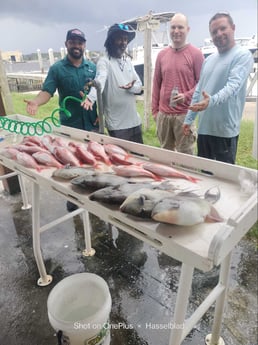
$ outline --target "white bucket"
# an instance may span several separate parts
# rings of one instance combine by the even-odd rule
[[[51,325],[57,333],[58,341],[59,345],[110,345],[110,331],[108,322],[111,309],[111,298],[108,286],[104,279],[97,275],[90,273],[78,273],[65,278],[56,285],[51,291],[48,297],[47,304],[49,321]]]

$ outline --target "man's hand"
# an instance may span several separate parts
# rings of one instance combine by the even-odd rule
[[[193,111],[193,112],[197,112],[202,111],[206,109],[208,107],[209,103],[210,96],[204,91],[202,92],[203,98],[200,102],[193,104],[189,106],[189,109]]]
[[[133,80],[133,81],[123,86],[118,86],[123,89],[128,89],[132,88],[134,84],[136,81],[137,80]]]
[[[81,96],[83,100],[82,99],[81,106],[86,110],[93,110],[93,103],[86,97],[85,99],[85,95],[81,90],[80,92],[80,96]]]
[[[152,114],[152,115],[155,122],[157,122],[158,112],[154,113],[153,111]]]
[[[184,103],[185,101],[185,97],[183,93],[179,93],[173,97],[173,102],[178,103]]]
[[[183,130],[184,135],[186,136],[190,135],[191,131],[190,126],[189,124],[183,124],[182,128]]]
[[[34,100],[28,100],[24,99],[24,102],[27,103],[26,110],[28,114],[33,116],[36,115],[38,109],[38,105],[36,101]]]

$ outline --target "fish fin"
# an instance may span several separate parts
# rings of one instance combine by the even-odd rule
[[[143,206],[146,199],[147,198],[143,195],[140,195],[139,198],[139,202],[141,206]]]
[[[211,207],[210,212],[205,218],[205,222],[223,222],[224,220],[219,214],[217,210],[212,206]]]

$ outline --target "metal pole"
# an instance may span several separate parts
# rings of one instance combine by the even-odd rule
[[[85,87],[86,89],[91,86],[95,87],[97,92],[97,103],[98,109],[99,127],[99,132],[100,134],[104,134],[104,114],[102,96],[101,85],[99,81],[95,79],[86,83]]]

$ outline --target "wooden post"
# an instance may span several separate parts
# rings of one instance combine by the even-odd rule
[[[147,21],[144,33],[144,129],[146,130],[148,129],[150,124],[151,106],[152,74],[152,56],[151,52],[152,48],[152,30],[149,26]]]
[[[62,60],[65,56],[66,55],[65,50],[62,46],[60,49],[61,58]]]
[[[153,68],[152,63],[152,31],[157,30],[160,26],[160,20],[153,17],[152,11],[150,11],[148,15],[145,16],[145,20],[138,23],[138,31],[144,31],[144,130],[149,129],[150,124],[151,108],[152,84],[152,76],[153,78],[152,72]]]
[[[10,90],[9,89],[8,81],[6,75],[2,60],[1,51],[0,53],[0,115],[12,114],[14,113]],[[17,176],[14,176],[7,179],[2,180],[4,188],[9,194],[14,194],[20,192],[20,190],[19,181]],[[12,171],[4,166],[0,165],[0,175],[2,176],[12,172]]]
[[[257,161],[258,159],[257,142],[257,124],[258,108],[258,104],[256,101],[256,108],[255,121],[254,125],[253,140],[252,155]]]
[[[0,88],[0,116],[5,116],[6,114],[3,100],[1,90],[1,85]]]
[[[50,47],[48,51],[49,57],[50,66],[52,66],[54,63],[55,62],[54,57],[53,49],[51,48]]]
[[[10,92],[7,78],[3,63],[2,59],[1,50],[0,53],[0,89],[2,108],[6,109],[3,112],[1,111],[0,115],[13,114],[14,112],[11,94]],[[4,110],[2,109],[0,109],[0,110]]]
[[[40,49],[37,49],[37,53],[39,64],[40,70],[42,74],[44,73],[44,69],[43,64],[42,57]]]

